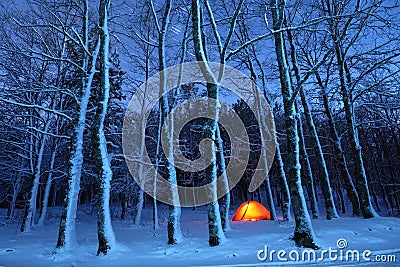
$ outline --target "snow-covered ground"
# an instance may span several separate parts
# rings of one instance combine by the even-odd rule
[[[294,222],[287,223],[268,221],[244,222],[231,222],[232,229],[226,233],[227,239],[223,244],[217,247],[209,247],[206,210],[202,207],[194,211],[190,209],[183,209],[182,220],[182,230],[185,237],[180,244],[171,246],[167,244],[166,223],[167,207],[161,207],[160,212],[161,224],[159,230],[153,231],[151,223],[151,209],[144,211],[143,224],[139,227],[133,227],[130,221],[113,220],[113,227],[120,247],[113,249],[108,256],[96,256],[97,247],[96,218],[81,212],[78,215],[77,231],[79,244],[73,252],[54,254],[58,228],[58,217],[48,220],[43,227],[34,227],[31,232],[23,234],[17,234],[18,225],[8,225],[0,227],[0,266],[219,266],[223,265],[236,266],[253,266],[291,264],[312,265],[339,265],[354,266],[358,265],[381,266],[391,266],[400,265],[400,219],[384,217],[366,220],[358,218],[342,218],[329,221],[322,219],[312,220],[321,250],[316,252],[317,261],[292,261],[288,256],[295,257],[299,253],[300,260],[304,249],[297,248],[289,238],[293,232]],[[382,263],[375,262],[377,255],[394,255],[398,261]],[[352,261],[352,257],[349,253],[349,261],[345,261],[345,256],[348,251],[356,249],[360,252],[360,262]],[[329,247],[339,252],[332,252],[332,258],[342,253],[343,258],[335,261],[330,260],[328,251],[323,255],[325,260],[319,260],[324,249],[329,251]],[[338,239],[344,239],[348,245],[342,249],[338,249],[337,244]],[[276,252],[282,249],[286,251],[286,255],[281,252],[281,258],[287,258],[287,262],[280,261]],[[268,257],[265,261],[260,261],[257,256],[263,257],[266,245]],[[366,250],[371,250],[372,254],[365,258],[370,262],[363,259],[362,253]],[[272,262],[269,257],[271,250],[275,250]],[[54,215],[58,210],[50,210]],[[340,246],[346,245],[343,240]]]

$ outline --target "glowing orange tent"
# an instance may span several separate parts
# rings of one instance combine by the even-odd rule
[[[233,218],[233,221],[252,221],[270,219],[270,212],[260,203],[256,201],[251,200],[251,201],[244,202],[244,203],[240,205],[235,214]]]

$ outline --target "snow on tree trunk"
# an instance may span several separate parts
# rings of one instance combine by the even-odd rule
[[[306,187],[308,192],[308,196],[310,201],[313,219],[317,219],[319,216],[319,212],[317,202],[314,182],[313,175],[310,163],[308,154],[306,148],[304,137],[302,120],[300,117],[298,120],[298,128],[300,143],[300,153],[302,156],[304,161],[305,171],[307,179],[307,182]],[[304,182],[304,180],[301,181]]]
[[[329,134],[333,145],[334,159],[338,163],[339,167],[339,171],[344,182],[344,185],[348,196],[352,204],[352,212],[353,216],[361,216],[360,204],[358,194],[355,187],[353,182],[348,168],[346,159],[342,148],[340,139],[336,129],[336,125],[329,106],[328,96],[326,92],[326,89],[317,71],[316,73],[316,77],[321,90],[325,112],[328,119],[329,129]]]
[[[176,187],[170,188],[172,195],[172,203],[175,203],[169,206],[169,214],[167,230],[168,230],[168,244],[176,244],[181,241],[182,236],[180,226],[180,222],[181,212],[179,195],[178,191]],[[166,171],[166,175],[167,179],[171,184],[176,185],[177,183],[177,177],[175,168],[174,163],[173,154],[173,110],[171,110],[168,117],[164,122],[165,131],[167,135],[167,141],[163,147],[166,157],[164,165],[167,166]],[[163,117],[165,118],[168,113],[168,97],[162,97],[162,103]]]
[[[144,191],[143,189],[145,181],[144,179],[140,179],[141,181],[141,185],[139,185],[138,200],[135,207],[134,221],[134,225],[138,226],[140,224],[142,211],[144,203]],[[156,184],[157,175],[159,167],[159,150],[161,127],[161,123],[160,119],[161,117],[161,113],[159,116],[158,124],[157,140],[155,158],[156,156],[155,163],[155,168],[156,170],[154,174],[154,197],[156,194]],[[140,137],[141,141],[140,154],[141,159],[144,155],[145,149],[145,138],[146,120],[143,119],[142,121]],[[150,72],[150,63],[149,48],[147,45],[145,56],[145,76],[146,82],[149,78]],[[141,176],[145,174],[143,174],[143,164],[139,164],[137,175]],[[141,116],[145,116],[145,104],[143,104],[141,111]],[[146,84],[145,86],[144,99],[146,99],[147,95],[148,85]],[[148,33],[147,38],[150,42],[150,29],[148,29]]]
[[[371,203],[367,180],[362,157],[361,146],[359,143],[358,134],[357,130],[354,125],[354,120],[352,108],[349,100],[345,100],[345,111],[346,115],[347,127],[349,133],[351,150],[354,163],[355,163],[355,170],[356,186],[357,186],[360,203],[360,207],[364,218],[369,218],[376,217],[377,215]],[[343,98],[347,98],[347,96],[343,96]]]
[[[306,98],[305,93],[302,87],[300,89],[300,95],[306,119],[306,123],[308,127],[309,131],[311,135],[311,139],[314,143],[313,149],[316,157],[319,168],[322,172],[322,176],[318,178],[320,178],[322,192],[324,197],[326,213],[326,217],[328,220],[334,218],[338,218],[338,216],[333,197],[331,185],[330,184],[329,175],[326,164],[321,145],[319,140],[314,122],[311,113],[308,102]]]
[[[158,217],[158,213],[157,200],[156,198],[153,198],[153,205],[152,209],[153,217],[153,229],[155,230],[159,229]],[[154,190],[154,193],[156,193],[156,187]]]
[[[277,161],[277,162],[279,170],[279,181],[280,187],[283,192],[282,208],[283,220],[286,221],[292,221],[292,218],[290,213],[291,209],[291,200],[290,193],[286,177],[286,172],[285,174],[284,166],[280,149],[280,145],[276,136],[275,134],[276,153]]]
[[[54,168],[55,158],[57,151],[57,145],[54,145],[50,161],[49,172],[46,183],[44,195],[42,203],[42,208],[38,223],[38,225],[43,225],[45,218],[46,218],[48,202],[50,193],[52,178]]]
[[[324,197],[326,213],[326,217],[328,220],[333,218],[337,218],[339,217],[336,210],[329,178],[329,174],[327,168],[321,145],[319,139],[312,115],[312,113],[306,94],[302,85],[299,85],[298,89],[300,94],[301,101],[304,111],[307,126],[309,130],[313,143],[313,147],[314,153],[317,159],[316,161],[322,174],[320,178],[322,192]],[[290,46],[290,50],[292,65],[297,83],[301,82],[300,72],[297,60],[295,44],[293,42],[293,37],[290,30],[287,33]]]
[[[144,203],[144,193],[143,189],[139,186],[138,196],[138,200],[136,204],[134,216],[134,224],[135,226],[139,226],[140,225],[141,217],[142,212]],[[145,185],[143,181],[141,186]]]
[[[339,75],[340,89],[343,102],[348,136],[351,156],[354,163],[354,175],[360,203],[360,208],[364,218],[370,218],[378,216],[371,203],[369,189],[362,156],[362,149],[360,144],[354,116],[354,112],[352,102],[352,94],[348,87],[348,83],[351,83],[350,74],[346,72],[346,51],[343,47],[342,40],[346,34],[347,30],[351,23],[353,17],[349,17],[348,21],[344,25],[342,32],[340,32],[339,25],[337,21],[333,19],[329,20],[330,33],[333,43]],[[326,2],[327,7],[326,11],[330,17],[332,12],[330,7],[330,3]],[[360,1],[356,3],[356,11],[359,7]]]
[[[155,170],[153,178],[153,196],[156,196],[157,190],[157,179],[159,168],[159,164],[160,158],[159,160],[161,136],[162,121],[161,116],[162,116],[161,111],[159,113],[158,124],[157,139],[155,157],[156,157],[155,162]],[[157,198],[154,197],[153,200],[153,228],[154,230],[158,229],[159,226],[158,221],[158,217]]]
[[[192,11],[193,37],[194,49],[196,58],[199,62],[201,71],[207,80],[211,79],[213,83],[207,83],[207,91],[208,97],[214,99],[218,102],[218,94],[219,88],[216,84],[216,80],[207,63],[201,32],[200,19],[200,7],[199,0],[192,0]],[[217,189],[215,185],[208,193],[210,199],[216,199],[212,203],[208,204],[208,217],[209,239],[209,246],[217,246],[226,238],[223,232],[219,205],[217,199]],[[207,106],[208,113],[212,119],[208,120],[203,131],[203,137],[212,140],[217,141],[217,130],[220,105],[216,105],[214,106]],[[209,143],[204,150],[205,155],[211,157],[211,164],[205,169],[206,183],[216,182],[217,178],[217,158],[214,146],[214,142],[209,142]]]
[[[145,179],[141,179],[141,184],[139,187],[138,197],[138,201],[136,205],[136,211],[134,221],[134,225],[138,226],[140,223],[141,217],[144,201],[144,192],[143,188],[144,188]],[[143,157],[145,152],[145,132],[146,126],[145,128],[146,121],[142,120],[141,132],[140,134],[141,142],[140,153],[140,157]],[[138,170],[137,175],[141,175],[140,176],[144,175],[143,172],[143,166],[141,163],[138,168]],[[142,110],[142,115],[144,112],[142,108]],[[158,165],[158,162],[155,164]]]
[[[29,196],[26,209],[23,220],[20,230],[21,232],[25,232],[30,231],[31,227],[34,223],[36,210],[37,199],[37,195],[39,187],[41,174],[41,167],[43,159],[44,150],[46,145],[47,135],[47,131],[48,133],[54,115],[52,113],[47,120],[44,129],[36,162],[33,178],[31,184],[31,189],[29,192]]]
[[[353,107],[351,103],[351,93],[349,92],[346,78],[345,63],[345,59],[336,34],[335,32],[331,34],[335,45],[335,51],[339,72],[341,94],[344,106],[345,116],[351,154],[352,158],[354,162],[356,186],[358,193],[360,204],[360,208],[364,218],[369,218],[376,217],[377,215],[371,203],[367,180],[362,157],[361,146],[359,143],[358,132],[355,126],[355,121]]]
[[[264,134],[267,130],[267,126],[265,122],[265,118],[267,117],[265,114],[264,110],[262,109],[261,104],[260,96],[258,88],[253,88],[253,92],[257,101],[256,100],[257,106],[257,116],[258,122],[260,122],[259,126],[261,130],[259,131],[260,135],[261,143],[261,157],[263,157],[259,160],[263,160],[264,164],[264,166],[268,166],[267,153],[266,148],[266,144],[264,144],[264,140],[265,140]],[[269,207],[270,210],[271,220],[277,220],[277,216],[271,188],[270,179],[270,178],[267,172],[266,174],[265,181],[266,185],[267,199],[267,203]]]
[[[282,192],[282,203],[281,208],[284,221],[291,221],[292,219],[291,214],[290,216],[291,204],[290,195],[288,186],[282,158],[280,149],[280,145],[278,141],[277,135],[275,133],[274,138],[276,150],[275,153],[277,161],[279,172],[279,178],[278,180],[280,188]],[[266,93],[265,88],[266,88],[265,81],[265,75],[263,70],[262,65],[257,56],[257,55],[254,51],[254,46],[252,47],[253,55],[254,59],[259,68],[262,75],[261,81],[264,89],[263,92],[264,97],[266,98],[269,105],[271,105],[271,101]],[[252,61],[252,57],[248,56],[248,61],[249,69],[251,73],[252,80],[257,80],[258,76],[255,72]],[[260,116],[257,120],[262,122],[264,121],[260,119],[266,116],[264,115]],[[261,98],[258,91],[254,93],[256,93],[258,98]],[[258,103],[258,108],[259,106],[260,111],[264,112],[259,105],[261,103]],[[265,161],[265,166],[267,166],[266,158]],[[270,184],[268,188],[271,188]],[[270,194],[272,195],[272,191]]]
[[[223,191],[227,193],[218,200],[220,207],[220,213],[222,225],[224,231],[230,229],[229,222],[229,212],[230,204],[229,183],[227,175],[225,171],[225,163],[223,145],[223,141],[220,135],[219,127],[217,126],[216,140],[215,141],[217,145],[217,164],[218,168],[222,170],[222,177],[221,181],[224,188]],[[210,18],[213,31],[218,47],[220,59],[220,64],[221,64],[218,76],[218,82],[220,82],[224,75],[224,64],[226,64],[226,54],[228,46],[235,28],[238,16],[241,8],[244,1],[240,0],[236,6],[234,13],[230,21],[230,28],[224,43],[222,43],[221,39],[213,13],[210,5],[208,0],[205,0],[204,3],[206,7],[208,14]],[[203,48],[203,52],[206,56],[206,45]],[[205,39],[205,36],[202,37]],[[205,55],[205,59],[207,58]],[[201,15],[200,18],[201,21]]]
[[[222,140],[220,130],[218,126],[217,128],[216,137],[218,141],[217,142],[218,149],[217,154],[217,166],[223,171],[222,176],[222,183],[225,189],[222,191],[227,192],[223,197],[222,197],[218,200],[222,227],[224,231],[230,230],[229,219],[230,197],[228,179],[227,175],[225,171],[226,167],[224,155],[223,141]]]
[[[104,131],[104,121],[107,114],[107,110],[110,94],[109,65],[109,43],[108,20],[108,12],[110,0],[100,0],[99,10],[100,54],[100,88],[99,97],[97,100],[97,108],[92,127],[92,152],[97,174],[98,174],[97,189],[98,200],[97,205],[98,243],[99,241],[97,254],[102,254],[106,255],[115,243],[115,238],[111,223],[110,208],[110,196],[112,173],[110,161],[107,149],[107,143]]]
[[[159,60],[160,82],[160,100],[161,120],[167,136],[167,142],[164,143],[163,149],[166,157],[164,160],[164,166],[166,166],[166,178],[171,184],[176,185],[177,183],[177,176],[175,168],[174,160],[173,141],[174,143],[173,134],[173,129],[174,125],[173,116],[174,118],[173,111],[174,99],[169,103],[167,95],[163,95],[166,93],[166,77],[163,71],[166,67],[165,42],[168,25],[170,21],[170,15],[172,0],[167,0],[161,28],[159,34],[159,41],[158,48]],[[169,214],[167,230],[168,230],[168,244],[175,244],[179,242],[182,237],[180,226],[180,222],[181,212],[179,194],[176,187],[171,187],[172,203],[175,203],[169,206]]]
[[[77,118],[74,127],[74,131],[71,140],[71,153],[69,158],[68,179],[66,187],[66,195],[64,200],[64,204],[60,222],[57,244],[57,249],[71,250],[76,240],[75,227],[75,223],[80,187],[80,182],[83,160],[83,142],[86,119],[87,109],[90,96],[90,90],[96,69],[96,63],[100,47],[100,43],[98,40],[96,46],[91,56],[90,70],[89,67],[89,56],[83,52],[83,58],[82,69],[87,71],[82,79],[82,86],[78,109],[76,113]],[[88,50],[89,46],[88,31],[88,1],[84,1],[83,28],[83,41],[84,49]]]
[[[287,150],[287,168],[289,188],[295,217],[296,224],[293,239],[298,246],[314,248],[318,248],[315,242],[315,236],[307,209],[304,194],[301,185],[299,153],[299,139],[297,129],[297,115],[296,113],[290,79],[290,75],[287,63],[283,37],[283,33],[279,31],[282,26],[284,11],[286,3],[285,0],[279,0],[279,5],[276,0],[271,0],[271,7],[274,32],[275,48],[280,75],[281,88],[286,118]]]

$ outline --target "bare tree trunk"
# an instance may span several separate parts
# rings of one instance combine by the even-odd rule
[[[7,217],[9,218],[13,218],[14,216],[15,208],[18,195],[23,185],[22,176],[22,172],[20,171],[16,173],[16,181],[13,185],[13,190],[12,197],[7,213]],[[24,167],[24,160],[25,160],[22,156],[20,165],[21,171]]]
[[[97,235],[99,243],[97,254],[106,254],[113,246],[115,242],[115,238],[111,223],[110,208],[110,194],[112,174],[111,166],[109,156],[107,150],[107,141],[104,132],[104,121],[107,114],[107,110],[110,93],[110,86],[109,71],[110,73],[109,50],[110,42],[108,30],[108,11],[110,4],[110,0],[100,0],[99,13],[100,48],[99,57],[100,55],[100,87],[99,98],[97,101],[97,107],[96,114],[93,121],[92,134],[92,145],[93,157],[98,175],[97,188],[97,193],[98,197],[97,204]]]
[[[319,217],[319,213],[318,204],[316,197],[315,187],[313,175],[310,163],[308,154],[306,148],[303,129],[302,119],[299,116],[298,121],[299,142],[300,148],[300,154],[302,155],[305,169],[305,172],[307,177],[307,181],[304,181],[308,192],[308,196],[310,201],[313,219],[317,219]]]
[[[104,131],[104,121],[107,113],[110,91],[109,68],[109,43],[108,20],[108,13],[110,0],[100,0],[99,11],[100,53],[99,51],[100,61],[100,76],[101,82],[100,87],[99,98],[97,101],[97,108],[92,127],[92,145],[93,157],[98,177],[97,195],[98,195],[97,205],[98,243],[99,241],[97,254],[107,254],[110,249],[115,245],[115,238],[112,227],[110,212],[110,194],[112,174],[111,166],[109,156],[107,150],[107,143]]]
[[[166,179],[172,184],[177,184],[177,176],[174,162],[173,141],[173,131],[174,125],[173,116],[173,110],[174,100],[169,103],[167,95],[163,95],[166,93],[166,77],[163,71],[166,67],[165,48],[165,42],[168,25],[170,21],[170,16],[172,0],[167,0],[165,10],[159,35],[158,51],[159,57],[160,85],[160,104],[161,120],[163,123],[168,140],[164,145],[163,149],[165,153],[164,165],[166,166]],[[168,231],[168,244],[175,244],[179,242],[182,237],[180,226],[180,221],[181,211],[179,194],[176,188],[170,188],[172,195],[172,200],[174,204],[169,206]]]
[[[144,200],[144,190],[143,190],[145,182],[145,179],[140,179],[141,183],[139,186],[138,198],[138,202],[136,204],[134,221],[134,225],[138,226],[140,224],[141,216],[143,208]],[[146,120],[142,119],[141,133],[139,133],[139,138],[141,139],[140,148],[140,155],[141,159],[144,155],[145,151],[145,132],[146,126],[145,128]],[[145,175],[143,173],[143,166],[141,163],[138,168],[138,170],[137,175],[141,176]],[[157,144],[157,150],[156,155],[158,155],[159,138],[158,137]],[[156,159],[156,168],[158,171],[158,159]],[[141,114],[144,115],[144,111],[143,113],[144,107]],[[157,173],[155,173],[156,177]],[[160,126],[159,129],[161,128]]]
[[[45,218],[46,218],[47,210],[48,203],[50,192],[52,180],[52,177],[54,169],[55,157],[57,153],[57,144],[55,143],[52,149],[52,153],[50,161],[49,172],[46,183],[44,195],[42,203],[42,208],[40,216],[38,223],[38,225],[43,225]]]
[[[133,223],[137,226],[140,224],[141,217],[144,201],[144,192],[143,188],[145,181],[144,179],[141,179],[141,185],[139,185],[138,200],[135,206],[134,219]],[[157,135],[156,154],[156,161],[155,165],[156,171],[154,175],[154,180],[156,181],[158,169],[159,161],[158,157],[159,155],[159,148],[161,128],[161,115],[160,115]],[[145,52],[145,80],[148,81],[150,74],[150,58],[149,45],[146,45]],[[145,126],[147,122],[143,117],[141,128],[142,130],[140,134],[141,143],[140,154],[140,158],[142,158],[144,154],[145,146]],[[137,176],[143,175],[143,167],[141,163],[138,168]],[[147,30],[147,41],[151,42],[150,41],[150,26]],[[142,109],[141,116],[144,116],[145,105],[143,103]],[[146,98],[147,91],[148,87],[146,83],[145,91],[144,100]],[[154,191],[154,197],[156,194],[156,182],[155,182]]]
[[[259,159],[264,161],[264,166],[268,166],[267,155],[265,144],[263,143],[264,137],[263,133],[268,128],[265,124],[265,120],[266,116],[264,112],[262,109],[260,101],[260,95],[258,89],[259,88],[253,88],[253,90],[254,94],[257,99],[258,114],[256,115],[261,125],[259,127],[264,129],[265,130],[260,130],[260,137],[262,142],[261,145],[261,157],[263,158]],[[267,171],[265,179],[267,195],[267,203],[269,207],[270,211],[271,219],[272,220],[276,221],[277,219],[276,211],[271,188],[270,179],[270,178]]]
[[[355,123],[353,107],[351,103],[351,96],[348,90],[345,75],[344,64],[344,60],[342,56],[341,48],[336,44],[337,42],[336,38],[334,38],[336,56],[339,69],[340,85],[343,102],[344,104],[345,116],[347,124],[347,130],[349,135],[350,143],[351,154],[355,165],[355,171],[356,185],[360,202],[360,207],[364,218],[369,218],[376,217],[377,215],[371,204],[370,197],[367,180],[362,157],[361,146],[359,143],[358,132],[355,126]]]
[[[276,150],[275,154],[279,170],[279,185],[282,192],[282,203],[281,208],[284,221],[292,221],[291,213],[291,205],[290,194],[283,163],[279,142],[276,133],[275,136],[275,144]],[[254,59],[259,69],[262,74],[262,80],[264,97],[267,99],[269,105],[271,105],[271,102],[267,94],[266,95],[265,74],[261,63],[259,60],[255,51],[254,45],[252,45],[251,50],[253,54]],[[256,80],[257,76],[252,67],[250,71],[251,71],[253,79]],[[251,60],[249,56],[249,65],[252,66]]]
[[[15,184],[13,184],[13,189],[11,199],[7,212],[7,218],[11,219],[12,218],[14,217],[14,213],[16,204],[16,202],[19,191],[21,180],[21,173],[19,172],[14,175],[13,180],[14,180],[16,176],[17,180]]]
[[[220,59],[219,63],[221,64],[218,76],[218,81],[221,81],[224,75],[224,67],[223,67],[226,62],[226,54],[228,46],[235,29],[239,13],[243,4],[244,0],[239,0],[236,6],[233,14],[229,24],[230,28],[224,42],[222,42],[212,10],[208,0],[205,0],[204,2],[209,15],[215,39],[217,43]],[[221,217],[222,221],[222,226],[224,230],[229,229],[229,214],[230,203],[229,184],[227,175],[225,171],[225,167],[223,145],[219,129],[217,129],[216,138],[216,142],[218,147],[217,160],[217,164],[223,172],[221,181],[224,188],[224,192],[228,192],[219,200]],[[203,53],[206,54],[206,46],[204,41]],[[207,57],[205,54],[205,60]]]
[[[213,84],[207,83],[207,91],[208,97],[218,101],[218,94],[219,88],[216,82],[216,80],[211,70],[209,69],[201,35],[200,14],[200,5],[199,0],[192,0],[192,11],[193,33],[193,39],[196,58],[199,62],[201,71],[205,77],[213,79]],[[208,217],[209,239],[209,246],[218,246],[225,237],[222,227],[220,211],[217,196],[217,189],[215,185],[214,188],[209,193],[212,199],[216,199],[212,203],[208,204]],[[209,119],[204,129],[204,138],[216,140],[217,136],[218,119],[220,106],[208,106],[208,113],[213,119]],[[210,143],[205,149],[204,153],[209,156],[211,156],[211,162],[205,171],[206,181],[208,184],[217,180],[217,163],[216,152],[213,148],[213,143]]]
[[[318,247],[315,243],[315,236],[307,209],[303,191],[301,185],[298,136],[297,125],[297,116],[294,103],[293,94],[290,81],[290,76],[285,54],[283,35],[279,30],[282,26],[286,2],[283,0],[271,0],[271,7],[274,31],[275,48],[279,69],[282,94],[286,119],[286,130],[288,146],[288,152],[287,169],[289,186],[295,218],[296,225],[293,238],[298,246],[314,248]]]
[[[159,113],[158,125],[157,138],[156,149],[155,158],[156,156],[155,163],[155,171],[153,179],[154,186],[153,187],[153,193],[156,197],[157,187],[157,177],[159,168],[159,164],[160,158],[159,160],[160,148],[161,136],[162,120],[162,116],[161,109]],[[153,209],[152,207],[153,215],[153,229],[158,229],[159,225],[158,220],[158,216],[157,199],[158,198],[154,197],[153,200]]]
[[[340,183],[338,183],[337,190],[340,201],[340,205],[342,210],[342,214],[345,214],[346,212],[346,205],[345,200],[343,195],[343,191],[341,187]]]
[[[286,221],[292,221],[292,218],[290,213],[291,209],[291,200],[290,193],[286,177],[286,172],[285,174],[284,166],[281,153],[279,141],[278,141],[277,137],[275,137],[276,141],[276,151],[277,161],[279,169],[279,181],[280,187],[282,191],[282,208],[283,220]]]
[[[318,72],[316,70],[315,74],[319,85],[322,91],[323,102],[326,115],[328,119],[330,138],[332,142],[333,146],[333,151],[334,157],[339,166],[340,173],[343,180],[346,192],[352,204],[352,212],[353,216],[361,216],[360,206],[359,201],[358,194],[355,187],[348,169],[347,162],[342,148],[340,139],[336,129],[335,123],[329,106],[328,98],[325,87],[321,78]]]
[[[307,124],[311,134],[311,138],[314,142],[314,147],[313,145],[314,152],[317,158],[316,162],[317,162],[319,166],[322,171],[322,177],[320,177],[321,187],[325,202],[326,214],[327,219],[337,218],[339,217],[337,213],[332,193],[332,189],[330,183],[329,176],[325,160],[322,149],[316,130],[312,117],[310,108],[309,108],[307,99],[304,91],[301,86],[300,91],[300,96],[302,101]]]
[[[78,109],[76,113],[76,119],[74,127],[74,132],[71,141],[71,153],[69,158],[68,177],[68,182],[66,188],[66,192],[63,209],[60,222],[57,245],[58,250],[62,248],[67,250],[71,249],[76,238],[75,233],[75,223],[79,192],[80,190],[80,182],[83,160],[83,139],[86,122],[86,116],[88,104],[90,96],[90,90],[95,72],[96,62],[100,47],[100,42],[98,41],[91,57],[90,70],[89,67],[89,56],[83,51],[83,58],[82,69],[87,71],[82,79],[82,86]],[[83,37],[82,39],[85,50],[88,50],[89,46],[88,29],[88,0],[84,1],[83,28]]]
[[[224,191],[227,192],[223,197],[219,199],[219,209],[221,218],[221,222],[223,230],[226,231],[230,229],[229,220],[229,219],[230,197],[228,179],[225,171],[226,167],[224,155],[223,141],[222,140],[220,130],[218,126],[217,127],[217,143],[218,147],[217,156],[217,164],[219,167],[224,173],[222,174],[223,176],[223,186],[225,187]]]
[[[356,186],[358,193],[360,204],[360,208],[364,218],[370,218],[378,216],[373,208],[371,203],[369,189],[362,156],[361,147],[359,141],[358,132],[355,123],[354,112],[352,102],[352,96],[349,90],[348,85],[349,80],[347,75],[350,75],[346,71],[346,64],[345,53],[343,49],[341,37],[342,33],[340,34],[338,22],[332,19],[329,22],[331,37],[334,44],[334,48],[339,74],[340,88],[344,107],[347,130],[349,138],[349,143],[351,155],[354,162],[355,173],[354,177],[356,182]],[[325,8],[328,15],[332,16],[332,8],[327,1]],[[351,22],[351,17],[344,26],[343,32],[346,32]],[[357,1],[356,6],[356,11],[360,4],[360,1]]]
[[[343,66],[343,62],[341,58],[341,52],[337,50],[338,55],[337,57],[339,68],[339,72],[341,85],[341,89],[344,105],[345,114],[347,125],[347,130],[349,134],[351,152],[355,166],[355,172],[356,184],[360,201],[360,207],[364,218],[369,218],[376,217],[377,215],[371,203],[366,174],[362,157],[361,146],[359,143],[358,132],[355,126],[353,108],[350,101],[350,97],[344,76]]]
[[[125,220],[126,216],[127,204],[126,193],[122,192],[120,193],[119,193],[118,197],[120,201],[121,207],[121,214],[120,218],[121,220]]]
[[[316,161],[319,167],[322,172],[322,177],[320,177],[321,187],[325,202],[326,214],[327,219],[337,218],[339,217],[337,213],[332,193],[332,189],[330,184],[329,175],[326,164],[322,149],[313,119],[311,111],[303,86],[300,84],[298,89],[300,94],[301,101],[304,111],[307,126],[311,135],[311,139],[314,144],[313,148],[317,159]],[[290,46],[292,66],[294,71],[295,77],[298,84],[301,82],[300,72],[297,61],[296,53],[296,49],[293,42],[293,37],[290,30],[287,33]]]
[[[280,173],[281,177],[280,182],[284,197],[284,202],[281,206],[284,220],[288,220],[291,219],[290,214],[290,199],[289,192],[283,167],[283,162],[281,161],[277,164],[282,163],[282,167],[283,175],[282,177],[282,172]],[[273,193],[271,187],[270,178],[267,172],[265,179],[266,189],[267,203],[271,212],[271,220],[277,220],[276,210],[273,198]],[[260,124],[260,128],[266,128],[265,121],[264,122],[265,115],[264,111],[261,106],[259,99],[261,99],[260,93],[258,88],[253,88],[254,96],[258,99],[256,101],[258,110],[257,115],[257,119]],[[249,53],[249,49],[245,48],[247,59],[247,65],[249,70],[251,74],[251,78],[256,82],[258,78],[253,65],[252,58]],[[265,78],[263,68],[254,51],[254,47],[252,44],[250,51],[254,52],[252,55],[262,75],[261,80],[262,84],[265,91]],[[268,166],[265,148],[266,147],[262,146],[261,155],[262,158],[260,159],[264,161],[264,166]],[[276,150],[280,153],[277,153],[278,160],[282,160],[279,147]],[[261,140],[264,140],[263,131],[260,131],[261,136]],[[270,105],[270,101],[264,91],[264,95]],[[278,145],[276,135],[274,135],[275,140],[277,147]],[[260,197],[259,189],[257,189],[257,196]],[[239,28],[242,29],[243,27]]]
[[[44,129],[37,158],[35,167],[34,174],[31,185],[31,189],[29,192],[29,199],[26,205],[27,205],[22,224],[20,228],[21,232],[25,232],[30,231],[31,227],[34,223],[36,210],[37,198],[41,174],[41,167],[43,159],[43,156],[47,138],[47,131],[48,133],[53,117],[52,113],[47,120]]]

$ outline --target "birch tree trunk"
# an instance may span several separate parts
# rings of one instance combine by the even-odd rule
[[[315,242],[315,236],[307,209],[303,191],[301,185],[299,154],[299,139],[297,129],[297,117],[294,102],[290,79],[290,75],[286,59],[283,37],[283,33],[279,31],[282,26],[286,1],[284,0],[271,0],[271,6],[273,23],[273,27],[276,32],[274,33],[275,49],[279,68],[281,88],[283,100],[286,119],[286,129],[288,148],[288,152],[287,168],[289,188],[294,212],[296,225],[293,238],[298,246],[314,248],[318,248]]]
[[[99,11],[99,20],[100,50],[99,54],[100,58],[100,87],[99,98],[97,101],[97,108],[92,127],[92,145],[93,157],[98,177],[97,185],[98,183],[97,192],[98,198],[97,202],[98,230],[98,249],[97,254],[102,254],[106,255],[111,248],[115,245],[115,238],[112,227],[109,204],[110,200],[110,194],[112,174],[110,161],[107,149],[107,143],[104,131],[104,121],[107,114],[107,109],[110,95],[109,64],[109,42],[108,19],[108,13],[110,0],[100,0]]]

